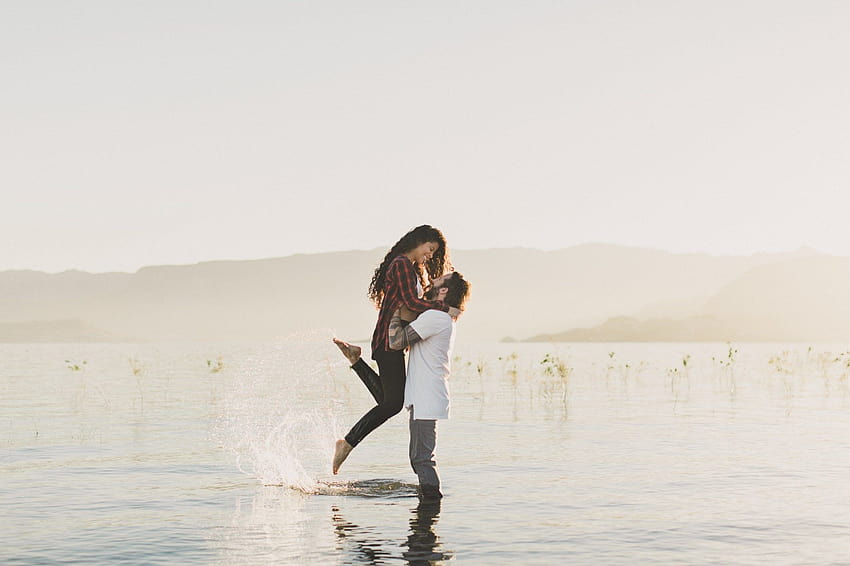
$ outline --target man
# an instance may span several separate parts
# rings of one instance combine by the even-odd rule
[[[408,362],[404,406],[410,410],[409,428],[410,432],[409,456],[411,465],[419,480],[420,494],[424,499],[442,498],[434,455],[436,444],[436,420],[448,419],[450,403],[448,380],[450,374],[451,358],[456,329],[456,320],[447,313],[432,309],[422,313],[411,323],[403,325],[401,313],[396,312],[390,324],[389,339],[390,349],[400,349],[410,347]],[[460,273],[452,272],[437,280],[429,291],[442,298],[445,304],[463,310],[471,286]]]
[[[432,309],[424,312],[408,325],[403,319],[406,313],[396,310],[390,323],[389,334],[390,349],[399,350],[410,347],[403,405],[410,410],[410,438],[409,455],[412,468],[419,478],[420,496],[424,499],[434,499],[442,497],[434,456],[436,445],[436,420],[448,418],[450,400],[447,380],[450,374],[451,355],[455,336],[456,319],[447,313]],[[434,281],[425,297],[431,299],[441,298],[446,304],[462,311],[471,287],[459,272],[452,272]],[[351,363],[353,368],[374,395],[380,395],[380,391],[375,391],[376,374],[360,357],[360,348],[335,339],[334,341]],[[334,463],[335,471],[348,452],[342,454],[338,440]]]

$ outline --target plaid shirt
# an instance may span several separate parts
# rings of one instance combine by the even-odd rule
[[[417,287],[418,277],[414,264],[403,254],[394,258],[388,267],[384,287],[384,294],[371,344],[373,356],[376,351],[389,351],[388,338],[389,325],[393,314],[402,304],[414,312],[420,313],[430,309],[436,309],[448,312],[449,308],[441,301],[429,301],[419,298]]]

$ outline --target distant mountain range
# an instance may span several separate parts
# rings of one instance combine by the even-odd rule
[[[584,328],[576,328],[556,333],[535,335],[530,341],[660,341],[815,342],[847,341],[850,337],[850,258],[811,255],[783,260],[756,266],[737,277],[703,300],[692,302],[686,309],[658,306],[643,311],[652,312],[654,316],[613,317],[600,324]]]
[[[553,251],[526,249],[455,250],[452,257],[455,267],[472,282],[472,297],[458,329],[464,340],[613,341],[839,341],[850,338],[850,258],[822,255],[806,248],[787,254],[758,254],[751,256],[713,256],[705,254],[674,254],[661,251],[602,244],[590,244]],[[309,329],[327,329],[346,339],[368,340],[377,314],[365,295],[373,271],[385,249],[291,256],[254,261],[217,261],[190,265],[146,267],[135,273],[113,273],[0,271],[0,342],[68,341],[149,341],[172,340],[226,341],[267,339]]]

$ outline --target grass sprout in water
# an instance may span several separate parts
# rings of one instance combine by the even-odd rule
[[[223,356],[218,356],[215,360],[207,359],[206,363],[209,369],[210,373],[220,373],[224,369],[225,365],[224,366]]]
[[[569,379],[574,369],[568,365],[566,361],[559,356],[546,353],[541,363],[544,379],[541,387],[544,398],[559,396],[562,402],[566,406],[569,394]]]
[[[84,370],[87,364],[87,360],[83,360],[81,363],[75,362],[71,360],[65,359],[66,367],[72,371],[76,372]]]

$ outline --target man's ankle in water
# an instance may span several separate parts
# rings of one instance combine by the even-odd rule
[[[443,496],[438,485],[421,484],[418,489],[418,498],[425,500],[430,500],[441,499]]]

